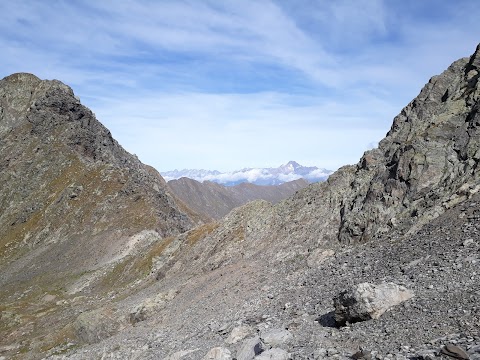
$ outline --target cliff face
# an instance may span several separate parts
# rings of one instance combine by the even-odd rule
[[[407,230],[425,223],[457,203],[466,199],[479,190],[479,174],[477,168],[480,157],[479,145],[480,117],[479,111],[480,88],[478,82],[480,67],[480,45],[470,59],[466,58],[456,61],[441,75],[433,77],[414,100],[404,108],[395,119],[389,132],[377,149],[367,152],[356,167],[354,179],[350,186],[352,196],[342,203],[339,239],[344,242],[368,240],[376,234],[385,232],[392,228]]]
[[[30,74],[15,74],[0,80],[0,181],[2,185],[0,192],[0,265],[4,266],[8,263],[20,270],[23,255],[31,251],[27,262],[36,264],[34,274],[49,269],[54,272],[85,268],[109,261],[125,244],[131,236],[146,229],[154,231],[161,237],[177,234],[189,229],[193,224],[192,220],[179,210],[173,198],[168,194],[165,181],[122,148],[112,137],[109,131],[95,119],[94,114],[80,103],[69,87],[57,81],[43,81]],[[33,275],[19,270],[21,278],[26,279]]]

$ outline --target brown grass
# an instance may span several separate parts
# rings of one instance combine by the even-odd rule
[[[199,240],[206,237],[216,229],[219,227],[218,223],[209,223],[194,229],[188,232],[187,237],[187,242],[189,246],[191,246],[195,244]]]

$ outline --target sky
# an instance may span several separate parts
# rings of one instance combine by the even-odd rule
[[[387,133],[394,117],[414,98],[431,76],[441,73],[455,60],[472,54],[480,40],[477,0],[438,1],[428,0],[198,0],[103,0],[17,0],[0,2],[0,78],[16,72],[30,72],[43,79],[58,79],[72,87],[75,93],[127,150],[161,171],[187,168],[227,171],[250,167],[275,167],[293,160],[307,166],[316,166],[334,170],[343,165],[356,163],[365,151],[375,146]]]

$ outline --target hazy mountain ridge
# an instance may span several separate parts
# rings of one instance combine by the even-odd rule
[[[294,161],[291,161],[286,164],[280,166],[276,168],[245,168],[240,170],[229,172],[222,172],[215,170],[199,170],[187,169],[162,172],[162,176],[168,181],[175,180],[185,177],[201,182],[206,181],[210,181],[229,186],[237,185],[245,182],[257,185],[279,185],[283,183],[303,178],[311,183],[325,181],[333,171],[321,168],[303,166]]]
[[[139,241],[132,242],[127,256],[118,258],[111,254],[112,264],[96,271],[78,274],[78,278],[65,279],[67,290],[46,286],[40,277],[24,284],[10,266],[1,268],[7,288],[1,287],[0,351],[7,356],[60,359],[125,358],[201,360],[216,359],[268,360],[274,352],[278,359],[297,359],[352,358],[361,348],[364,357],[382,359],[441,358],[440,349],[451,342],[465,349],[472,360],[480,359],[480,311],[478,301],[480,234],[479,220],[480,158],[480,45],[471,57],[456,61],[441,75],[433,77],[414,100],[395,118],[391,129],[377,149],[366,152],[357,165],[346,166],[333,173],[325,182],[312,184],[275,205],[259,199],[237,208],[217,222],[201,226],[184,233],[165,237],[143,234]],[[414,297],[375,320],[353,323],[338,329],[331,321],[332,298],[347,286],[362,282],[395,282],[413,290]],[[25,265],[42,266],[18,252],[17,269],[28,269],[26,277],[33,272]],[[127,227],[136,219],[130,212],[120,225]],[[49,248],[58,252],[50,260],[64,254],[60,245]],[[66,216],[64,223],[77,223]],[[90,243],[76,237],[82,246]]]
[[[179,179],[169,181],[168,185],[174,195],[181,200],[191,209],[200,214],[204,214],[208,218],[218,220],[229,213],[232,209],[245,204],[250,201],[261,199],[268,201],[274,204],[290,196],[295,192],[307,186],[308,182],[301,178],[301,179],[283,183],[279,185],[257,185],[250,183],[242,183],[230,186],[226,186],[210,181],[205,181],[201,182],[184,177]]]

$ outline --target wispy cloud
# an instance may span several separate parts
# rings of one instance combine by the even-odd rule
[[[357,161],[358,152],[349,145],[355,143],[365,150],[372,138],[377,140],[383,137],[390,123],[388,119],[396,110],[387,103],[374,99],[365,99],[360,97],[361,101],[352,101],[347,111],[342,103],[331,100],[275,93],[224,94],[182,93],[178,94],[159,94],[153,97],[143,96],[135,97],[129,102],[122,99],[114,102],[102,100],[96,107],[98,116],[110,127],[117,124],[117,129],[125,129],[123,133],[116,133],[128,150],[135,152],[145,161],[154,165],[161,170],[177,168],[202,168],[205,161],[212,168],[223,170],[233,170],[244,165],[261,167],[278,165],[289,159],[295,159],[302,163],[333,168],[338,167],[338,158],[343,164]],[[162,145],[158,150],[152,149],[154,143]],[[336,149],[331,158],[324,154],[332,154],[332,149]]]
[[[245,168],[241,170],[237,170],[228,172],[210,171],[190,169],[178,170],[162,172],[162,176],[168,181],[181,178],[186,177],[202,182],[207,181],[212,181],[229,186],[245,182],[252,183],[259,185],[275,185],[303,178],[312,182],[325,181],[332,172],[332,171],[315,167],[311,167],[307,168],[296,164],[297,167],[287,166],[291,163],[274,168]]]
[[[334,2],[290,1],[130,1],[53,1],[48,3],[31,0],[0,3],[0,46],[3,76],[18,71],[32,72],[43,78],[56,78],[68,83],[126,148],[163,171],[177,167],[229,169],[272,166],[294,159],[306,164],[333,168],[356,161],[367,148],[384,136],[394,115],[416,94],[429,77],[445,69],[453,60],[471,53],[479,38],[475,1],[461,0],[454,3],[427,1],[338,0]]]

